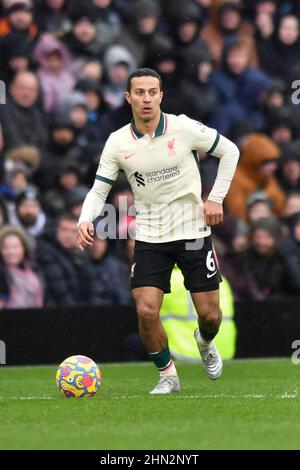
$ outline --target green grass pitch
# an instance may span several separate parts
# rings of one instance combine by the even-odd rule
[[[100,366],[103,373],[103,382],[96,396],[90,399],[67,399],[59,395],[55,382],[55,367],[0,368],[0,449],[87,449],[110,450],[156,449],[175,450],[228,449],[300,449],[300,366],[293,365],[289,359],[270,360],[235,361],[225,364],[222,378],[214,383],[204,376],[201,365],[178,363],[177,368],[181,379],[182,393],[165,396],[151,396],[147,393],[157,382],[157,373],[151,363],[137,364],[107,364]]]

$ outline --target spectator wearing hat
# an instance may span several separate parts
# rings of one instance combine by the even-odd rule
[[[37,190],[32,188],[19,193],[15,199],[15,209],[11,217],[11,221],[12,225],[18,226],[22,228],[33,240],[41,234],[44,230],[46,222],[46,216],[42,208],[40,195]]]
[[[88,119],[88,112],[89,114],[88,103],[86,97],[83,93],[78,90],[74,90],[62,104],[60,108],[61,112],[70,118],[75,130],[75,144],[81,152],[82,158],[80,164],[80,169],[85,183],[87,178],[89,179],[89,172],[94,170],[94,165],[98,164],[99,152],[99,146],[102,141],[101,134],[102,130],[90,123]]]
[[[15,164],[10,168],[6,169],[6,180],[0,186],[0,193],[7,199],[12,201],[21,193],[25,191],[36,191],[37,189],[31,182],[31,172],[28,166],[21,162]]]
[[[2,79],[4,80],[7,86],[9,85],[16,74],[20,72],[33,69],[32,48],[28,41],[24,40],[24,37],[18,32],[14,32],[3,38],[0,44],[1,54],[3,62],[3,68],[1,74]]]
[[[46,112],[51,112],[58,106],[73,89],[76,81],[74,76],[71,58],[66,48],[58,39],[47,33],[45,33],[40,38],[34,51],[34,55],[39,67],[37,71],[37,75],[40,81],[43,95],[44,108]]]
[[[81,150],[76,143],[76,129],[70,117],[65,113],[57,113],[52,115],[49,127],[49,142],[47,148],[43,153],[40,167],[35,176],[35,180],[44,190],[53,188],[56,186],[60,172],[67,165],[74,165],[81,169],[82,165],[81,161],[83,157]]]
[[[265,192],[259,190],[254,192],[250,195],[246,201],[247,215],[247,220],[250,225],[251,226],[261,219],[270,217],[274,216],[272,209],[272,203],[271,199],[267,196]]]
[[[281,155],[279,168],[277,176],[278,181],[282,189],[287,193],[295,191],[300,191],[300,140],[289,142],[281,145]]]
[[[44,32],[48,32],[56,37],[60,37],[67,33],[71,30],[71,22],[69,17],[68,8],[69,0],[37,0],[35,8],[36,18],[39,29],[39,31]]]
[[[295,216],[299,213],[300,213],[300,192],[298,191],[293,191],[295,192],[291,192],[287,195],[286,202],[283,213],[282,217],[282,221],[287,229],[287,230],[291,232],[291,231],[294,221]]]
[[[32,43],[37,37],[38,33],[38,29],[33,19],[32,2],[31,0],[4,0],[4,8],[5,16],[0,19],[0,37],[6,36],[15,31],[16,31],[24,35],[24,39]]]
[[[275,109],[268,114],[266,122],[266,130],[274,142],[275,142],[279,145],[285,143],[291,142],[296,139],[297,139],[300,134],[300,116],[299,112],[295,106],[284,105]]]
[[[45,148],[48,137],[43,113],[38,106],[39,90],[39,83],[37,77],[34,73],[27,71],[17,73],[9,88],[9,97],[6,105],[0,107],[0,113],[4,140],[5,150],[8,150],[14,147],[25,145],[32,145],[36,147],[40,150]]]
[[[257,67],[258,63],[257,53],[253,36],[253,28],[251,24],[243,18],[242,11],[242,2],[239,0],[232,1],[228,0],[212,0],[209,9],[209,21],[204,27],[201,34],[203,38],[209,45],[213,54],[217,66],[221,63],[224,44],[225,39],[233,35],[237,36],[247,42],[247,46],[249,51],[249,62],[250,66]]]
[[[235,175],[233,179],[230,191],[226,199],[226,204],[230,213],[247,221],[246,201],[251,194],[257,190],[263,190],[272,202],[274,213],[280,216],[283,212],[285,201],[285,197],[284,193],[278,184],[274,176],[277,169],[280,155],[280,148],[275,144],[265,134],[254,133],[245,138],[243,146],[241,150],[241,158]]]
[[[247,269],[260,294],[260,300],[265,300],[278,299],[282,298],[288,294],[286,281],[287,277],[287,271],[286,266],[282,257],[278,250],[279,244],[282,237],[282,230],[280,222],[274,217],[260,219],[253,224],[250,236],[250,246],[246,254],[246,263]]]
[[[279,251],[281,255],[287,266],[287,276],[288,288],[291,293],[295,295],[299,295],[300,287],[300,212],[296,213],[291,221],[290,227],[291,229],[290,234],[283,238],[281,242],[279,247]]]
[[[33,270],[32,261],[32,256],[30,244],[24,231],[16,227],[6,226],[0,230],[0,301],[2,308],[6,309],[35,308],[42,308],[44,303],[43,285],[39,274]]]
[[[102,56],[103,56],[104,46],[97,38],[97,32],[92,7],[88,2],[84,2],[84,4],[75,5],[71,10],[70,16],[72,23],[72,27],[71,31],[62,37],[62,41],[67,47],[76,65],[76,70],[79,73],[87,61],[94,60],[101,60]]]

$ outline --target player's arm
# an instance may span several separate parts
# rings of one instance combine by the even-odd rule
[[[220,134],[214,129],[208,127],[203,124],[188,118],[185,116],[181,117],[191,144],[191,148],[201,150],[220,159],[218,170],[215,182],[207,200],[204,205],[204,214],[207,225],[214,225],[223,221],[223,201],[228,192],[235,172],[239,157],[239,151],[236,145],[228,139]]]
[[[112,140],[112,134],[106,144],[103,151],[98,169],[96,174],[95,181],[93,186],[87,195],[84,202],[78,224],[78,231],[77,236],[79,248],[83,250],[93,244],[94,229],[93,222],[101,213],[112,185],[117,178],[119,169],[117,161],[115,157],[116,153]]]

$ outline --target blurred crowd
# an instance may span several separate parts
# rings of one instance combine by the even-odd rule
[[[109,134],[131,120],[131,111],[124,98],[128,75],[139,66],[152,67],[161,74],[165,93],[162,109],[167,113],[184,114],[215,128],[237,144],[241,152],[238,169],[225,204],[225,222],[214,229],[214,241],[219,255],[222,274],[229,280],[236,300],[265,300],[300,296],[300,5],[296,0],[22,0],[2,0],[0,13],[0,308],[27,308],[48,306],[109,305],[131,303],[129,277],[134,241],[125,237],[132,218],[121,211],[120,196],[132,205],[132,193],[124,177],[120,176],[109,197],[119,216],[118,240],[96,239],[93,247],[85,252],[79,251],[76,241],[76,226],[84,198],[92,184],[104,144]],[[207,197],[216,176],[218,159],[201,154],[203,198]]]

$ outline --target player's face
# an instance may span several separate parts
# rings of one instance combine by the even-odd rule
[[[160,105],[162,100],[163,94],[160,89],[159,80],[155,77],[149,76],[144,77],[136,77],[132,79],[131,91],[126,93],[125,95],[128,102],[131,105],[134,116],[140,119],[145,122],[152,121],[157,115],[160,111]]]

